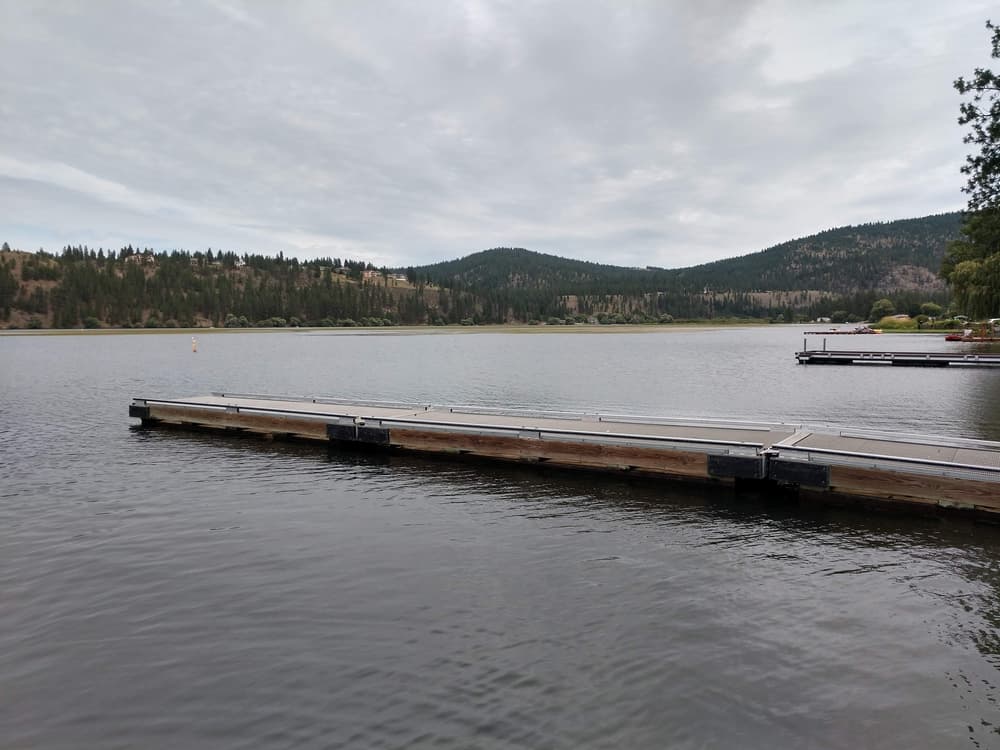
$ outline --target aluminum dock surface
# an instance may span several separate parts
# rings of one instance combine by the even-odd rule
[[[274,438],[462,455],[591,470],[728,484],[769,483],[797,489],[801,495],[866,500],[893,504],[1000,513],[1000,443],[969,439],[892,434],[861,430],[816,429],[794,424],[700,420],[370,402],[361,403],[319,398],[292,398],[246,394],[216,394],[178,399],[135,398],[128,413],[148,427],[173,426],[259,434]]]

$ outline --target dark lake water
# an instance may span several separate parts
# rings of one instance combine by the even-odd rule
[[[189,335],[0,336],[0,748],[1000,748],[1000,526],[816,507],[664,484],[405,456],[330,452],[321,447],[132,428],[126,408],[131,397],[171,397],[227,391],[835,424],[1000,439],[1000,372],[799,366],[792,356],[803,343],[801,327],[631,334],[390,333],[204,333],[193,355]],[[830,348],[946,349],[941,337],[833,337]]]

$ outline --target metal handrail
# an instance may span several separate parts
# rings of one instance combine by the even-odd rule
[[[361,400],[327,397],[293,396],[258,394],[213,392],[209,395],[221,398],[242,398],[258,400],[287,401],[336,405],[350,405],[373,406],[384,408],[429,409],[431,405],[406,402],[371,400]]]
[[[1000,467],[953,462],[883,454],[879,454],[824,448],[816,448],[793,446],[773,446],[765,453],[781,456],[783,451],[789,451],[803,453],[814,453],[864,459],[886,461],[929,466],[935,466],[983,471],[1000,475]]]
[[[613,433],[585,430],[575,430],[517,425],[506,425],[482,423],[471,425],[440,420],[399,417],[368,417],[350,414],[319,414],[278,408],[216,404],[178,400],[134,398],[135,402],[197,407],[225,411],[234,407],[241,412],[292,414],[322,422],[330,418],[341,418],[360,419],[386,425],[447,427],[459,432],[473,432],[478,429],[508,432],[531,432],[555,435],[597,437],[609,440],[634,440],[650,442],[665,442],[727,446],[762,449],[764,444],[756,442],[675,436],[665,436],[625,433]]]
[[[722,428],[731,427],[749,431],[792,430],[799,429],[801,425],[769,422],[695,418],[673,418],[628,414],[624,415],[611,413],[482,406],[474,405],[445,405],[375,400],[363,400],[301,396],[282,396],[262,394],[212,392],[212,396],[223,398],[244,398],[258,400],[289,401],[337,405],[351,405],[428,410],[437,409],[446,409],[451,413],[550,418],[585,421],[616,422],[642,424]]]
[[[862,439],[875,439],[887,442],[912,443],[938,447],[951,447],[978,450],[989,450],[1000,451],[1000,442],[968,438],[962,438],[943,435],[928,435],[913,433],[891,433],[877,430],[849,429],[847,430],[839,430],[838,434],[842,437]]]
[[[585,430],[576,430],[540,427],[525,425],[516,426],[479,423],[471,425],[445,421],[410,418],[390,417],[392,418],[375,418],[380,424],[425,425],[450,428],[459,431],[473,431],[478,428],[506,432],[532,432],[541,435],[546,434],[566,436],[584,436],[601,438],[607,440],[635,440],[653,442],[672,442],[727,446],[750,447],[757,449],[763,448],[763,443],[747,441],[725,440],[679,436],[666,436],[617,432],[613,433]]]

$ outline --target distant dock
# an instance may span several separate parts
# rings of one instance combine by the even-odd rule
[[[796,490],[804,497],[862,500],[902,507],[955,509],[1000,515],[1000,443],[966,439],[894,434],[860,430],[816,430],[793,424],[717,421],[387,403],[360,403],[318,398],[294,398],[246,394],[215,394],[176,400],[135,398],[128,413],[147,427],[176,427],[262,435],[272,439],[310,440],[328,444],[443,454],[728,485],[782,486]]]
[[[900,352],[849,350],[805,349],[795,354],[798,363],[813,365],[884,365],[914,367],[970,367],[975,368],[1000,367],[1000,354],[990,353],[958,352]]]

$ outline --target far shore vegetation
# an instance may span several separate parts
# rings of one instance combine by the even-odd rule
[[[365,326],[357,325],[335,326],[315,326],[305,325],[226,327],[203,326],[147,327],[124,328],[120,327],[79,327],[66,329],[37,327],[31,328],[0,328],[0,335],[109,335],[162,334],[185,335],[302,332],[327,332],[332,334],[369,333],[528,333],[532,334],[559,333],[641,333],[661,331],[688,331],[759,327],[773,325],[768,321],[753,319],[717,319],[713,320],[682,320],[667,324],[644,324],[554,323],[524,324],[518,323],[500,324],[428,326],[424,325],[405,325]]]
[[[938,305],[946,317],[950,302],[947,288],[932,269],[940,264],[948,241],[958,236],[960,215],[944,215],[835,229],[746,256],[685,269],[627,268],[572,260],[516,248],[497,248],[436,265],[392,269],[346,258],[299,259],[227,252],[159,252],[127,246],[116,251],[69,245],[59,254],[0,249],[0,329],[121,329],[354,327],[523,325],[544,328],[555,326],[666,326],[688,323],[730,324],[868,320],[874,303],[888,298],[895,312],[918,316],[926,304]]]
[[[118,327],[36,328],[0,327],[0,335],[181,335],[197,337],[208,334],[283,333],[373,334],[497,333],[520,334],[638,334],[658,332],[689,332],[744,328],[755,328],[779,326],[809,327],[815,329],[850,330],[866,323],[844,325],[832,324],[825,320],[784,322],[755,319],[708,319],[702,320],[678,320],[671,323],[626,324],[566,323],[455,325],[430,326],[424,325],[346,326],[276,326],[218,327],[208,326],[144,327],[124,328]],[[920,333],[951,332],[978,325],[961,319],[944,318],[930,321],[903,315],[885,317],[870,326],[886,333]]]

